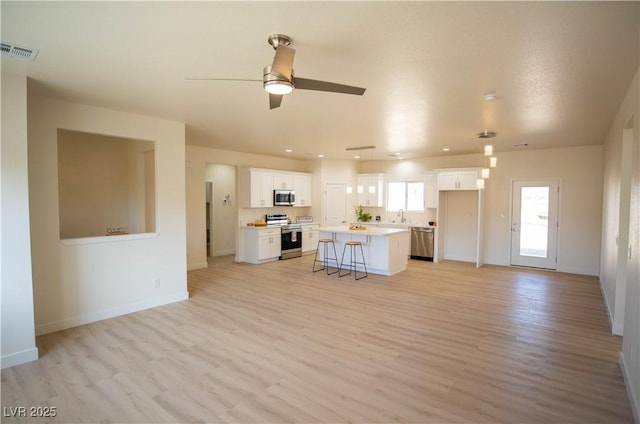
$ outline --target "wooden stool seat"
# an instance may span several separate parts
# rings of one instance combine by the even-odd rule
[[[322,238],[324,239],[319,239],[316,250],[312,270],[314,272],[320,271],[326,269],[328,275],[338,273],[340,269],[340,265],[337,258],[337,254],[335,246],[335,240],[328,238]],[[321,242],[323,246],[323,258],[319,260],[318,256],[320,251],[320,246]],[[333,247],[334,256],[329,258],[329,244]],[[329,264],[332,260],[335,265],[335,270],[331,272],[329,270],[330,267]],[[316,268],[316,263],[322,263],[322,268]]]
[[[346,241],[344,247],[341,259],[339,271],[339,276],[341,277],[349,275],[353,272],[355,280],[357,280],[368,277],[368,272],[367,272],[362,243],[358,241]],[[359,277],[357,276],[358,270],[358,265],[362,265],[364,269],[364,275]],[[349,262],[345,264],[344,257],[348,248],[350,252]],[[361,262],[357,262],[357,249],[358,245],[360,248]],[[345,267],[349,268],[349,272],[343,274],[342,271]]]

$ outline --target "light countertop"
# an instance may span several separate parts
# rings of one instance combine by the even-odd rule
[[[373,236],[384,237],[400,233],[406,233],[410,231],[405,228],[388,228],[373,226],[367,226],[365,222],[363,225],[367,228],[364,230],[360,229],[350,230],[348,226],[344,225],[340,226],[336,226],[320,227],[319,230],[321,232],[327,232],[332,233],[345,234]]]

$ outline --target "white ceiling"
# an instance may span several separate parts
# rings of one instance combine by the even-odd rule
[[[188,144],[254,153],[312,159],[321,154],[328,158],[352,158],[346,147],[374,145],[378,148],[362,153],[363,159],[387,158],[398,151],[405,157],[441,156],[443,147],[450,147],[453,155],[481,150],[475,134],[486,129],[499,135],[492,141],[497,151],[513,150],[515,144],[528,143],[529,148],[601,144],[639,65],[640,3],[636,2],[128,2],[1,2],[2,41],[40,50],[35,63],[2,57],[2,70],[29,76],[31,92],[77,102],[186,122]],[[262,79],[262,68],[272,62],[274,51],[266,42],[272,32],[289,35],[296,52],[294,67],[297,76],[366,87],[364,97],[299,90],[285,96],[280,109],[268,110],[268,96],[259,82],[187,81],[186,77]],[[484,102],[484,93],[496,92],[496,101]]]

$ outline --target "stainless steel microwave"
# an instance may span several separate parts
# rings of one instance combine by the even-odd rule
[[[291,206],[295,205],[295,190],[289,190],[275,189],[274,192],[274,206]]]

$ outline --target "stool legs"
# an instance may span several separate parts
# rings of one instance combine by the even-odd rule
[[[341,277],[349,275],[353,272],[355,280],[357,280],[368,277],[368,274],[366,266],[362,244],[359,242],[347,242],[344,247],[342,255],[341,260],[339,271],[339,276]],[[349,262],[345,264],[344,257],[348,247],[350,251],[350,255]],[[357,265],[363,265],[364,271],[364,275],[358,276],[358,270]],[[362,260],[361,262],[357,262],[357,249],[358,245],[360,248],[360,252]],[[348,273],[343,273],[342,270],[346,267],[350,268]]]
[[[315,254],[312,271],[315,272],[327,269],[326,270],[328,275],[334,274],[339,272],[340,268],[339,263],[337,259],[337,253],[335,248],[335,244],[333,239],[323,239],[319,240]],[[321,243],[323,244],[324,254],[322,259],[318,259],[319,252]],[[332,261],[335,263],[335,270],[329,273],[329,262]],[[331,244],[334,253],[334,257],[329,257],[329,244]],[[322,264],[322,268],[316,268],[316,263]]]

